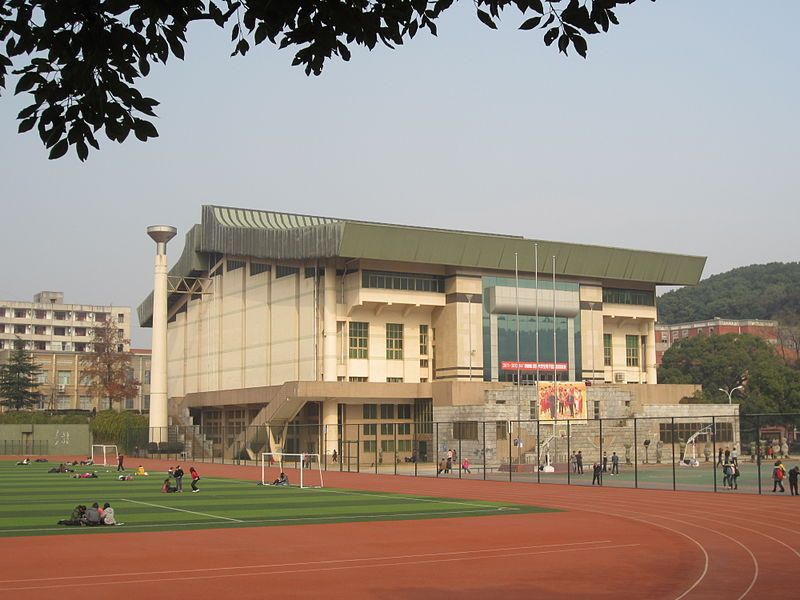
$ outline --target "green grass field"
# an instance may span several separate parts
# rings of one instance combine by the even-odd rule
[[[192,494],[186,476],[185,493],[166,494],[159,492],[165,475],[156,473],[129,481],[119,481],[113,468],[95,467],[98,479],[73,479],[70,474],[46,473],[55,463],[36,463],[17,467],[14,462],[0,460],[0,537],[37,535],[81,534],[201,529],[375,521],[428,519],[546,512],[550,510],[538,507],[446,498],[439,498],[327,488],[317,489],[259,486],[253,481],[218,478],[202,478],[200,493]],[[101,505],[107,501],[114,507],[117,520],[125,524],[120,527],[73,527],[56,525],[58,520],[68,518],[76,504],[91,505],[95,500]],[[75,467],[79,472],[93,467]]]

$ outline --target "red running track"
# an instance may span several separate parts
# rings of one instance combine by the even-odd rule
[[[393,522],[335,524],[172,532],[7,538],[0,540],[0,599],[160,599],[186,595],[197,599],[255,598],[440,599],[593,598],[682,600],[792,598],[793,573],[800,565],[800,498],[580,487],[554,485],[403,477],[327,472],[326,486],[485,500],[561,508],[566,512]],[[259,468],[202,464],[201,475],[260,479]],[[146,461],[148,470],[166,470],[167,462]]]

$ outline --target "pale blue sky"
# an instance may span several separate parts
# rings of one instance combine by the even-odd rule
[[[107,141],[83,164],[73,157],[50,162],[35,135],[17,136],[15,115],[25,102],[7,95],[0,99],[1,247],[6,269],[0,284],[1,299],[28,299],[42,289],[64,290],[67,302],[114,303],[136,307],[151,288],[153,244],[143,232],[149,224],[174,224],[181,232],[170,248],[173,262],[182,247],[182,234],[200,218],[200,205],[208,203],[489,232],[709,256],[705,276],[746,264],[796,260],[800,141],[800,55],[795,28],[800,19],[800,3],[790,0],[759,2],[711,0],[640,1],[618,11],[622,25],[589,40],[589,59],[565,58],[542,44],[540,33],[516,30],[523,19],[509,10],[498,31],[490,31],[475,19],[473,5],[462,0],[439,25],[439,38],[423,34],[399,50],[354,51],[351,63],[332,62],[317,79],[290,65],[292,54],[264,44],[244,58],[231,58],[227,34],[203,25],[191,35],[186,62],[172,61],[145,81],[143,90],[160,100],[158,128],[162,137],[144,144],[133,140],[121,146]],[[149,345],[148,333],[134,330],[134,344]]]

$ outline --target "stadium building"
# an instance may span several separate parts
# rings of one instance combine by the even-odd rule
[[[169,273],[167,353],[170,421],[176,425],[198,425],[214,447],[242,448],[245,428],[264,425],[271,440],[247,441],[249,454],[276,442],[288,452],[340,452],[347,425],[358,423],[367,439],[358,450],[378,455],[384,447],[408,455],[425,429],[402,426],[437,421],[459,421],[451,435],[472,440],[477,422],[537,418],[535,386],[513,385],[549,381],[590,384],[584,416],[625,417],[651,406],[674,405],[694,387],[656,386],[656,285],[696,285],[706,258],[530,239],[521,237],[366,222],[216,206],[202,206],[202,222],[189,229],[181,255]],[[153,294],[138,309],[141,326],[152,326]],[[325,434],[305,437],[289,424],[310,424]],[[413,448],[421,457],[434,450],[424,443]]]

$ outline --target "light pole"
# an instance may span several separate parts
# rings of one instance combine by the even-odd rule
[[[167,372],[167,305],[168,285],[166,245],[176,235],[177,229],[171,226],[152,226],[147,228],[147,233],[157,244],[154,268],[154,285],[152,315],[152,341],[150,393],[151,399],[149,414],[150,442],[167,441],[166,429],[168,425]]]
[[[718,387],[719,391],[723,391],[728,397],[729,401],[729,404],[732,404],[732,395],[735,391],[743,389],[744,388],[743,384],[733,388],[729,391],[723,388],[719,388]]]
[[[474,294],[465,294],[468,302],[468,328],[469,350],[469,381],[472,381],[473,369],[473,361],[472,356],[473,352],[472,345],[472,339],[471,316],[471,301]]]

